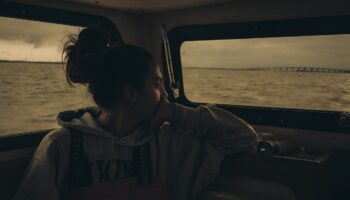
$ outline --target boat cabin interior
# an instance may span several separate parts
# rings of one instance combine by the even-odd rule
[[[110,31],[115,42],[137,45],[149,51],[155,58],[163,72],[164,82],[170,101],[193,107],[208,103],[231,112],[251,124],[262,136],[262,140],[256,148],[256,153],[238,152],[225,158],[221,166],[220,175],[197,195],[197,199],[214,200],[292,199],[305,200],[338,199],[350,199],[350,100],[350,2],[345,0],[151,0],[144,1],[128,0],[68,0],[56,1],[34,0],[6,0],[0,2],[0,162],[0,198],[4,200],[13,198],[26,168],[42,138],[51,130],[56,127],[55,116],[59,111],[78,108],[90,104],[79,99],[69,100],[74,96],[70,88],[65,83],[59,48],[66,33],[93,25],[99,25]],[[36,93],[36,89],[46,88],[44,93]],[[53,110],[53,114],[46,114],[46,110]],[[30,75],[32,69],[38,71]],[[29,92],[27,86],[34,90]]]

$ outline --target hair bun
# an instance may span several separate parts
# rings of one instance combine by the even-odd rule
[[[93,74],[95,73],[103,59],[103,54],[107,51],[109,46],[111,42],[110,37],[107,31],[101,28],[95,27],[84,28],[78,35],[69,35],[67,40],[64,46],[63,53],[65,53],[66,67],[66,76],[68,83],[78,83],[85,84],[90,82]]]
[[[80,33],[78,37],[77,42],[76,44],[80,55],[85,56],[83,55],[96,54],[101,53],[107,49],[110,43],[110,38],[108,32],[103,29],[99,28],[84,28]]]

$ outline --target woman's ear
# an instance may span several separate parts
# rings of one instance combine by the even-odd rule
[[[124,96],[128,103],[132,104],[132,105],[136,103],[137,99],[137,93],[135,89],[136,88],[134,88],[130,85],[126,85],[125,87],[124,85],[123,92]]]

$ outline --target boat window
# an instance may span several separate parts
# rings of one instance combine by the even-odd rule
[[[62,60],[62,50],[66,35],[78,33],[82,27],[43,22],[5,17],[0,17],[0,120],[0,136],[6,135],[12,133],[32,131],[53,128],[57,127],[56,118],[57,113],[64,110],[73,109],[80,107],[92,105],[92,101],[85,88],[80,86],[71,87],[66,83]]]
[[[207,40],[187,41],[183,42],[180,49],[185,98],[193,102],[197,102],[254,106],[282,108],[290,108],[314,110],[343,111],[350,111],[350,34],[335,34],[331,35],[319,35],[283,37]]]

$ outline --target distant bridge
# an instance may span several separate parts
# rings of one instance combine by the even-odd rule
[[[246,68],[236,69],[238,70],[242,70],[261,71],[275,71],[292,72],[318,72],[337,73],[350,73],[350,70],[344,69],[327,68],[311,67],[270,67],[268,68]]]

